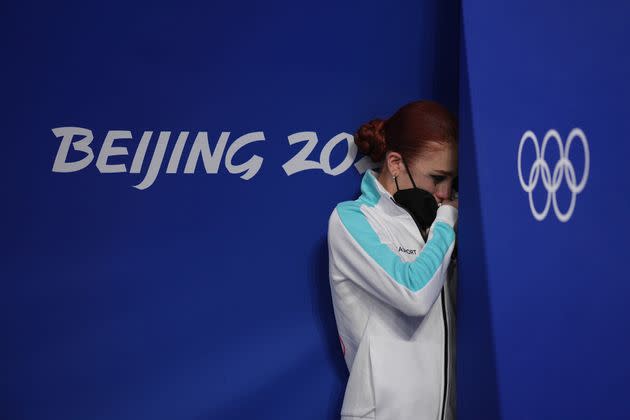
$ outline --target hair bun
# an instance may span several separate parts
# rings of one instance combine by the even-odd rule
[[[377,118],[361,125],[354,137],[354,141],[360,151],[364,154],[369,156],[373,161],[378,162],[383,159],[387,146],[384,134],[384,124],[387,120],[379,119]]]

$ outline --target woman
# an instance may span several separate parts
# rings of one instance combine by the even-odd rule
[[[376,119],[362,125],[355,136],[357,147],[381,166],[365,171],[361,183],[361,194],[357,199],[338,203],[329,218],[328,236],[330,285],[336,322],[343,354],[350,373],[341,410],[341,419],[410,420],[455,418],[454,349],[454,308],[455,278],[453,257],[458,200],[451,196],[454,179],[457,175],[457,121],[448,110],[436,102],[422,100],[406,104],[387,120]]]

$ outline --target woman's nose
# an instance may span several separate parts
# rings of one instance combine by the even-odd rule
[[[449,186],[445,183],[437,187],[435,194],[434,193],[437,202],[439,203],[450,198],[450,186]]]

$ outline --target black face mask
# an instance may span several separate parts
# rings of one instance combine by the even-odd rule
[[[437,202],[432,194],[425,190],[417,188],[406,163],[403,158],[405,166],[414,188],[399,190],[396,177],[395,179],[397,191],[393,196],[394,200],[405,209],[409,211],[420,230],[425,230],[430,227],[436,217],[438,206]]]

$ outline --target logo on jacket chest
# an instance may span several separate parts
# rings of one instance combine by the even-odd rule
[[[416,249],[406,248],[402,246],[400,246],[399,245],[398,252],[402,252],[411,255],[417,255],[417,251]]]

